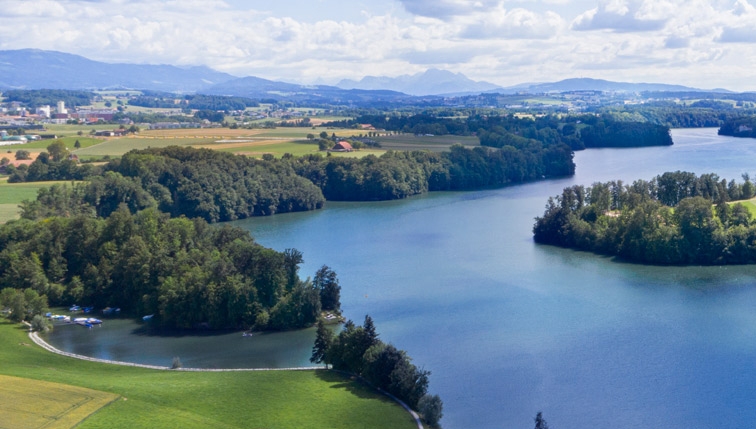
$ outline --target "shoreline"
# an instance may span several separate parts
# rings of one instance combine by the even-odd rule
[[[40,337],[37,332],[29,330],[28,335],[32,342],[50,352],[59,355],[87,361],[108,364],[143,368],[148,369],[183,372],[240,372],[263,371],[323,371],[328,369],[320,366],[314,367],[270,368],[228,368],[224,369],[202,368],[173,368],[166,366],[151,365],[95,358],[63,351],[52,346]],[[405,403],[393,395],[380,389],[373,389],[393,400],[409,413],[417,425],[418,429],[425,429],[418,414]],[[355,377],[362,380],[359,376],[341,371],[336,371],[350,377]]]

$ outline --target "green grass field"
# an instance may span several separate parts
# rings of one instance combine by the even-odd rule
[[[133,138],[128,137],[124,138],[114,139],[102,141],[99,144],[75,151],[78,156],[102,156],[106,155],[113,156],[120,156],[134,149],[158,148],[172,146],[181,146],[212,143],[214,139],[198,138]]]
[[[414,422],[409,414],[392,401],[369,388],[336,373],[323,371],[188,372],[154,370],[89,362],[55,355],[31,343],[23,327],[0,318],[0,374],[76,386],[117,395],[120,399],[101,409],[76,427],[81,429],[110,428],[385,428],[414,428]]]
[[[0,223],[4,223],[8,221],[19,217],[19,210],[18,205],[24,200],[32,200],[36,199],[38,189],[51,186],[54,184],[65,183],[71,183],[66,181],[33,182],[23,183],[7,183],[7,177],[0,179]]]
[[[410,134],[402,134],[400,135],[383,136],[372,138],[381,144],[382,149],[393,150],[416,150],[447,151],[453,144],[460,144],[467,147],[480,146],[479,138],[472,136],[454,136],[450,135],[440,136],[417,136]]]
[[[742,204],[748,209],[752,216],[753,215],[755,219],[756,217],[756,198],[753,198],[749,200],[736,201],[728,203],[731,204],[740,203]]]

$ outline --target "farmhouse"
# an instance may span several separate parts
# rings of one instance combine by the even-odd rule
[[[349,142],[345,141],[339,141],[331,150],[331,151],[336,152],[349,152],[353,151],[353,147],[352,146]]]

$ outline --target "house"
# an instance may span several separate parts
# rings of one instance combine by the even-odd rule
[[[331,151],[336,152],[350,152],[354,151],[352,146],[349,142],[345,141],[339,141],[331,150]]]

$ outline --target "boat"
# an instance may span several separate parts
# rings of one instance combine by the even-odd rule
[[[74,312],[80,311],[81,309],[81,307],[77,305],[73,305],[73,306],[69,308],[69,311]]]
[[[154,314],[149,315],[143,316],[142,320],[144,321],[148,321],[152,319],[154,316]]]

